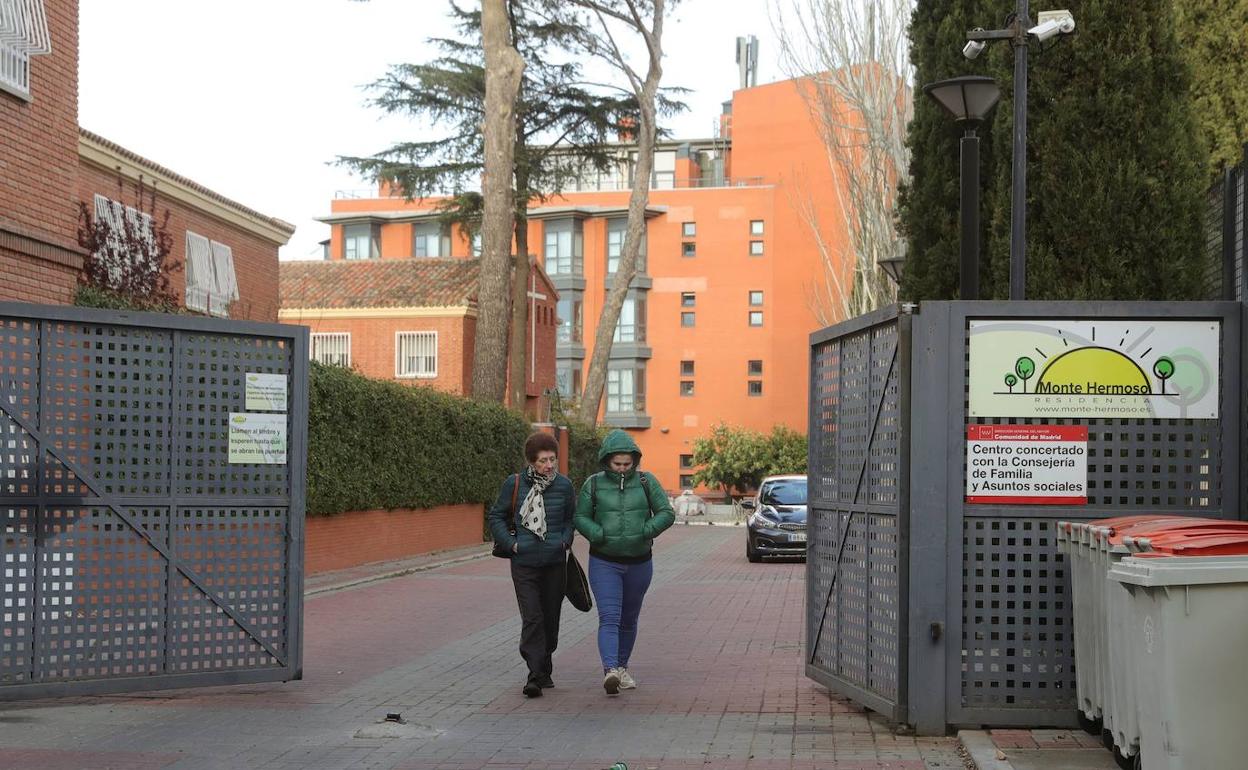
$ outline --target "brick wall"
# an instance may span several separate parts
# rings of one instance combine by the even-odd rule
[[[170,211],[168,229],[172,238],[172,249],[167,264],[175,268],[171,273],[171,285],[176,296],[185,301],[186,234],[187,230],[231,247],[240,298],[230,309],[230,317],[236,319],[276,322],[278,307],[278,245],[242,228],[224,221],[169,196],[162,196],[157,186],[155,219],[158,224],[163,220],[165,209]],[[99,194],[132,206],[135,201],[135,187],[130,181],[123,182],[119,193],[117,171],[102,169],[92,163],[82,163],[76,197],[91,206],[94,194]]]
[[[316,311],[311,311],[307,317],[283,317],[283,322],[308,326],[312,333],[348,332],[351,336],[351,368],[366,376],[381,379],[395,379],[396,333],[400,331],[436,331],[438,335],[438,373],[436,378],[406,378],[399,381],[410,384],[431,386],[443,391],[463,395],[470,381],[471,359],[471,345],[465,345],[465,335],[473,332],[464,324],[473,320],[460,316],[428,316],[405,318],[318,319],[309,316]]]
[[[309,574],[347,568],[369,563],[399,559],[436,551],[464,547],[483,542],[484,508],[481,504],[463,504],[430,509],[350,512],[333,516],[309,517],[306,521],[305,572]]]
[[[82,256],[76,244],[76,217],[78,45],[78,0],[46,0],[45,7],[53,53],[31,57],[31,101],[0,91],[0,133],[5,147],[0,155],[0,279],[0,299],[63,303],[71,301]]]

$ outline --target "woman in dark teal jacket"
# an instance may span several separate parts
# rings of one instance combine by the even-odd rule
[[[575,518],[576,529],[590,542],[589,579],[597,605],[599,617],[598,645],[604,673],[603,687],[609,695],[636,687],[636,681],[627,669],[637,635],[638,619],[644,597],[653,576],[652,550],[653,540],[674,523],[674,514],[667,496],[654,476],[639,470],[641,452],[633,440],[623,430],[613,430],[605,438],[598,456],[605,470],[590,477],[583,486],[579,496]]]
[[[575,491],[569,479],[557,472],[557,442],[551,435],[539,432],[531,435],[525,442],[526,469],[503,482],[496,501],[489,511],[487,521],[495,544],[511,554],[511,572],[522,622],[520,652],[530,671],[522,691],[527,697],[539,697],[543,688],[554,687],[552,656],[557,646],[560,616],[566,580],[566,556],[574,536]]]

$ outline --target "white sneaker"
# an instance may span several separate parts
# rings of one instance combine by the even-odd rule
[[[635,689],[637,685],[636,681],[629,671],[625,668],[622,667],[618,669],[619,673],[620,684],[619,685],[620,689]]]
[[[603,687],[608,695],[616,695],[619,691],[621,682],[620,669],[616,668],[610,668],[605,674],[603,682]]]

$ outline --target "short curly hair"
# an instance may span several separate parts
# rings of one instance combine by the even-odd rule
[[[530,463],[534,462],[540,452],[547,451],[551,451],[558,455],[558,442],[554,437],[548,433],[538,431],[530,435],[526,441],[524,447],[524,453],[526,460]]]

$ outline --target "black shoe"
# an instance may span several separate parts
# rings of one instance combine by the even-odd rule
[[[531,698],[540,697],[542,694],[538,681],[532,679],[527,681],[522,690],[523,694],[527,697]]]
[[[551,676],[548,674],[536,678],[535,680],[540,688],[545,689],[554,688],[555,685]]]

